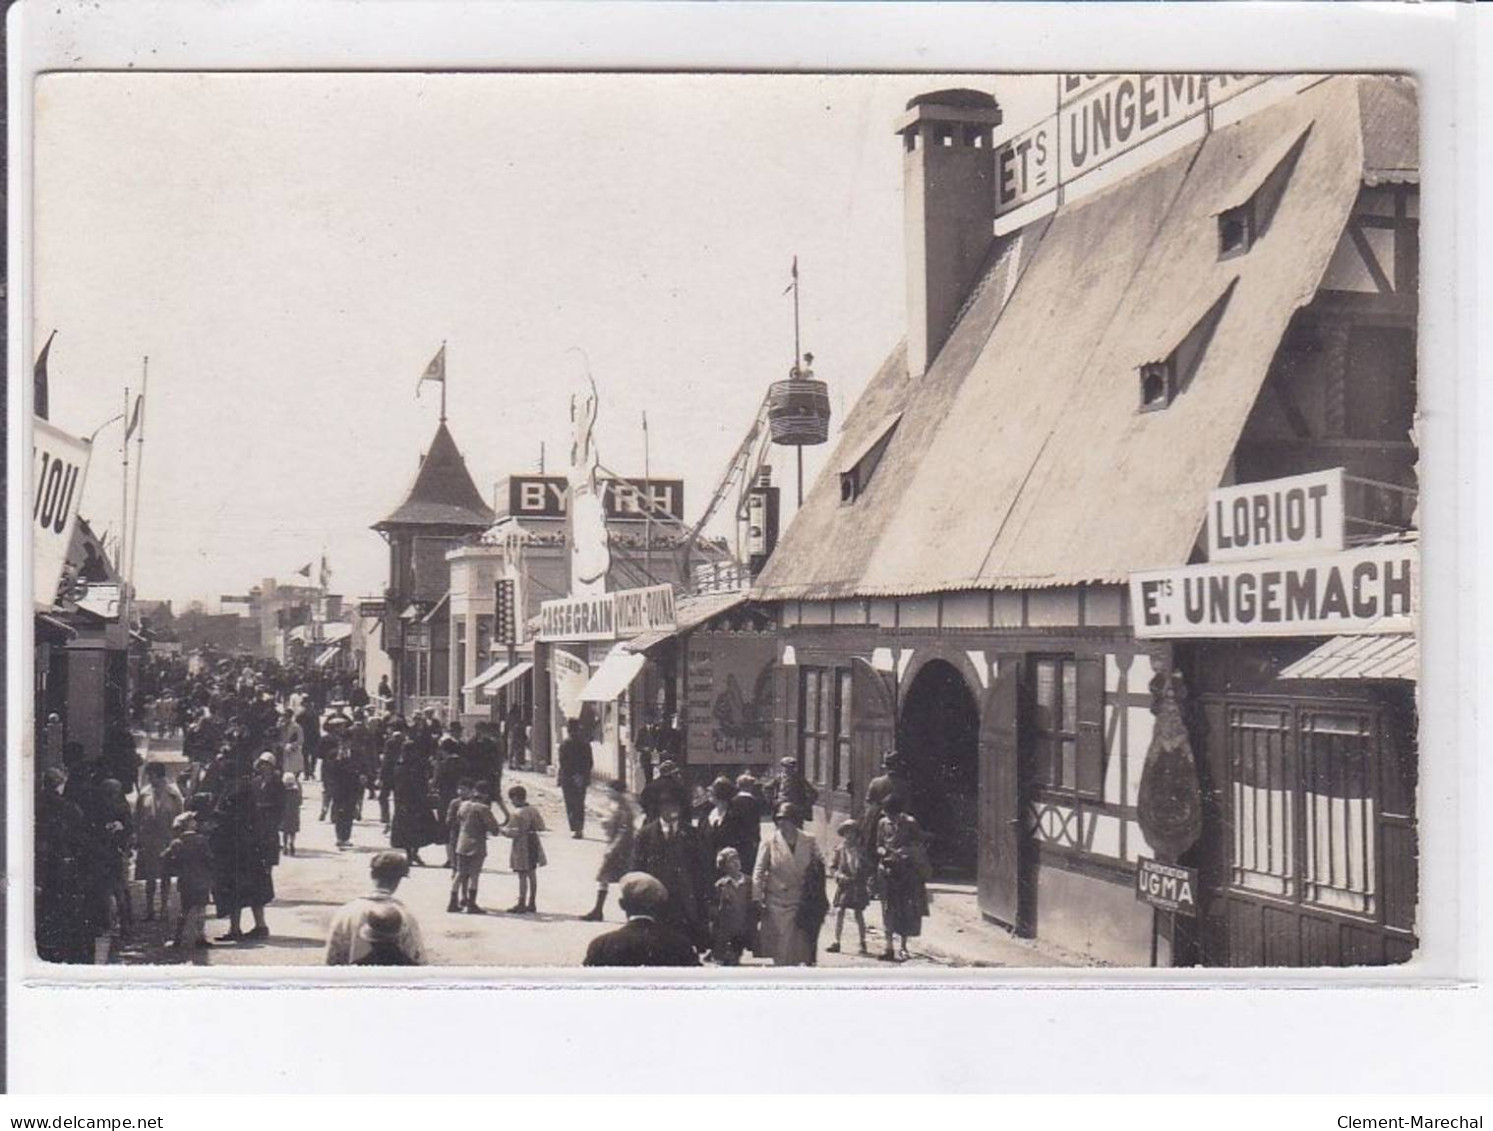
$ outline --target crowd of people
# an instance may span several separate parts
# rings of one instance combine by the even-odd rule
[[[780,966],[816,964],[822,927],[832,909],[836,912],[831,952],[840,952],[846,913],[854,917],[862,955],[868,953],[865,910],[875,898],[882,906],[885,947],[879,957],[890,962],[908,958],[907,939],[919,934],[928,909],[927,883],[932,873],[921,828],[905,809],[910,793],[896,754],[887,755],[883,773],[870,784],[862,817],[839,824],[836,845],[827,863],[818,841],[804,829],[817,795],[792,758],[782,759],[781,774],[764,785],[749,775],[716,778],[703,802],[693,806],[676,764],[666,759],[640,794],[644,822],[635,832],[632,801],[620,780],[608,784],[610,808],[602,827],[609,843],[598,873],[596,904],[583,918],[600,921],[610,885],[617,884],[629,925],[595,940],[586,957],[587,965],[675,965],[688,953],[690,966],[705,958],[723,966],[737,965],[747,950]]]
[[[275,867],[296,853],[307,781],[320,777],[321,819],[332,823],[338,849],[351,848],[353,825],[374,804],[389,847],[373,859],[374,891],[340,912],[325,952],[327,963],[420,964],[426,956],[416,923],[392,893],[411,868],[428,866],[422,851],[441,844],[451,876],[449,913],[486,914],[479,890],[490,837],[509,841],[508,866],[519,882],[510,914],[536,913],[546,825],[521,784],[503,791],[504,768],[518,754],[506,728],[481,722],[468,737],[459,721],[443,723],[431,712],[399,716],[385,682],[372,697],[351,681],[266,660],[230,659],[193,666],[166,658],[149,663],[137,683],[133,722],[143,734],[181,735],[183,758],[174,777],[160,760],[142,764],[128,731],[92,760],[70,747],[66,764],[43,773],[36,814],[38,946],[43,958],[61,962],[94,962],[100,937],[128,937],[138,918],[166,917],[173,880],[178,894],[169,945],[184,949],[270,938]],[[675,760],[663,757],[635,798],[621,780],[605,783],[604,850],[596,876],[595,903],[578,918],[599,923],[614,885],[629,925],[598,939],[585,960],[594,965],[738,964],[748,952],[777,965],[814,965],[824,924],[834,912],[832,952],[841,950],[847,916],[856,926],[860,953],[868,953],[865,910],[880,901],[887,961],[903,959],[927,912],[928,859],[921,828],[906,811],[910,794],[894,753],[867,792],[863,816],[840,824],[830,853],[805,829],[818,795],[790,757],[771,780],[717,777],[704,792],[689,789]],[[572,719],[558,751],[557,776],[571,836],[583,838],[594,764],[582,721]],[[227,930],[209,940],[205,928],[210,905]],[[667,752],[669,727],[655,723],[653,750]],[[130,876],[143,891],[143,907],[134,907]]]

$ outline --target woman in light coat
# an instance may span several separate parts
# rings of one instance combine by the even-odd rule
[[[824,861],[817,842],[800,828],[798,808],[788,802],[777,807],[775,832],[761,843],[753,873],[752,892],[761,912],[757,955],[771,958],[775,965],[814,965],[818,931],[827,910]]]
[[[298,776],[302,775],[305,769],[303,729],[290,712],[286,710],[281,731],[281,746],[282,754],[280,769],[284,772],[294,773]]]

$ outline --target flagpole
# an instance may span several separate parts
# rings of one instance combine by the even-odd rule
[[[142,358],[142,381],[140,417],[138,428],[135,495],[131,526],[131,540],[129,550],[129,577],[134,578],[138,538],[140,501],[142,492],[143,462],[143,448],[145,436],[146,408],[146,399],[148,392],[148,355]]]
[[[447,376],[446,353],[446,341],[443,339],[441,350],[442,363],[441,372],[441,397],[440,422],[444,424],[447,418],[446,404]]]
[[[115,567],[121,578],[121,600],[126,569],[126,557],[128,522],[128,470],[129,412],[130,408],[129,387],[124,388],[124,399],[123,403],[125,423],[121,448],[122,454],[122,477],[121,536],[116,552]]]
[[[793,374],[796,378],[801,375],[802,359],[800,339],[800,310],[798,262],[795,254],[792,269],[792,283],[794,302],[794,328],[795,358]],[[804,469],[803,445],[796,446],[797,468],[797,508],[801,510],[803,503],[803,491]]]
[[[644,570],[651,585],[655,580],[651,570],[651,497],[644,510],[645,522],[645,555]],[[650,453],[649,433],[646,410],[642,414],[642,422],[644,449],[644,489],[651,492]]]

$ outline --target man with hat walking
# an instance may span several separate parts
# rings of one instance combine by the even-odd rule
[[[591,940],[583,965],[595,967],[648,967],[699,966],[700,962],[695,950],[687,938],[657,918],[669,900],[669,893],[662,882],[647,873],[633,872],[623,876],[620,883],[620,904],[627,917],[627,924]]]
[[[771,783],[770,803],[774,813],[781,805],[792,804],[807,819],[812,813],[819,793],[800,771],[797,759],[792,756],[781,758],[781,775]]]

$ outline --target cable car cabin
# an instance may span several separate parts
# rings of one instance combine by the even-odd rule
[[[787,446],[810,446],[824,443],[828,439],[831,410],[826,383],[810,377],[795,377],[773,383],[770,387],[768,417],[773,443]]]

